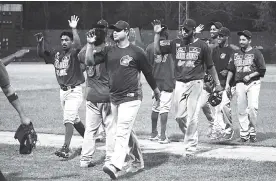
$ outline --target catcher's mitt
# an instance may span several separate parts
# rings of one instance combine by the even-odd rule
[[[16,140],[17,138],[20,144],[20,148],[19,150],[20,154],[29,154],[31,153],[33,148],[35,148],[37,140],[37,135],[35,131],[32,123],[31,123],[28,125],[21,124],[17,130],[14,137]]]
[[[211,93],[209,99],[208,97],[208,102],[214,107],[220,104],[222,100],[222,92],[219,92],[215,91]]]

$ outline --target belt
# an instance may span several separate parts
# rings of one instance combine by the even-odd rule
[[[73,89],[77,86],[79,85],[73,86],[64,86],[60,85],[60,87],[63,91],[67,91],[68,90]]]

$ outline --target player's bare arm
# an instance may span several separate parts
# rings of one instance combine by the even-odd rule
[[[20,50],[16,52],[15,53],[8,56],[2,59],[1,58],[2,63],[6,66],[10,63],[16,60],[16,58],[20,58],[24,56],[25,54],[29,52],[29,49],[23,49],[21,50]]]
[[[215,90],[218,91],[222,91],[223,89],[221,85],[220,84],[219,78],[218,77],[217,72],[214,65],[213,67],[212,65],[212,67],[208,69],[208,71],[213,78],[215,83]]]
[[[73,37],[73,41],[75,48],[76,48],[80,49],[81,47],[81,43],[79,35],[77,31],[77,27],[79,19],[78,16],[74,15],[72,17],[71,15],[71,20],[68,20],[69,24],[69,25],[72,29]]]
[[[86,33],[87,41],[87,45],[85,57],[85,64],[89,66],[95,65],[94,54],[94,50],[95,46],[94,44],[96,40],[96,38],[95,31],[92,30]]]
[[[152,23],[154,30],[155,35],[154,36],[154,54],[159,55],[161,54],[160,47],[160,42],[159,44],[160,38],[160,33],[162,30],[161,24],[160,20],[154,20]]]
[[[45,48],[44,45],[44,37],[42,33],[41,32],[34,35],[36,38],[37,44],[38,42],[37,49],[37,55],[40,57],[44,57]]]

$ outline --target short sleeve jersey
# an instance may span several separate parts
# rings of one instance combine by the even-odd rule
[[[230,62],[228,66],[228,70],[234,73],[235,73],[235,81],[236,83],[241,82],[243,82],[243,78],[248,75],[254,72],[258,72],[261,70],[266,70],[266,67],[264,59],[262,53],[257,49],[253,48],[247,52],[243,52],[242,50],[239,50],[233,53],[231,57]],[[256,76],[258,77],[253,77],[249,83],[254,80],[256,80],[260,79],[260,76]]]
[[[111,102],[118,105],[124,102],[132,101],[141,99],[142,95],[142,91],[141,89],[139,75],[141,71],[145,74],[151,73],[152,68],[147,60],[146,54],[141,48],[131,44],[125,48],[120,48],[117,46],[111,46],[105,47],[104,51],[99,52],[94,54],[94,60],[96,64],[104,62],[106,64],[109,77],[110,94],[111,98]]]
[[[50,63],[54,65],[55,69],[56,77],[59,84],[59,85],[64,86],[75,86],[84,83],[85,79],[82,71],[80,66],[80,62],[78,59],[77,55],[80,51],[81,50],[72,48],[68,52],[60,51],[51,51],[53,52],[45,51],[44,54],[44,58],[46,63]]]
[[[211,52],[208,46],[204,41],[197,39],[193,42],[187,45],[185,45],[184,41],[181,39],[176,39],[172,40],[164,40],[160,41],[160,46],[161,54],[172,54],[172,57],[175,62],[175,72],[176,80],[179,81],[184,82],[188,82],[194,80],[199,80],[204,78],[206,67],[210,67],[213,66],[213,62],[211,56]]]
[[[105,64],[104,63],[93,66],[86,66],[87,81],[86,82],[87,85],[86,100],[96,103],[99,103],[110,102],[109,89],[108,76]],[[85,61],[86,45],[80,52],[78,56],[80,61],[85,64]]]
[[[147,56],[149,61],[153,68],[153,74],[154,78],[156,81],[159,89],[162,91],[162,90],[170,92],[174,90],[175,85],[174,66],[174,62],[171,54],[159,55],[155,55],[154,52],[154,46],[152,42],[151,44],[149,44],[146,50]]]
[[[227,69],[228,63],[229,65],[230,58],[232,55],[233,51],[229,46],[225,47],[220,47],[218,46],[213,49],[212,54],[213,61],[218,75],[218,77],[222,86],[224,87],[226,82],[226,79],[227,77],[222,76],[220,72]]]

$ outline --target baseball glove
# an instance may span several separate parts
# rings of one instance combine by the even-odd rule
[[[211,93],[214,88],[214,82],[212,76],[208,74],[207,73],[204,77],[204,89],[209,93]]]
[[[220,104],[222,100],[222,93],[220,92],[215,91],[211,93],[209,99],[208,97],[208,102],[214,107]]]
[[[18,128],[15,134],[14,138],[18,140],[20,144],[20,148],[19,150],[20,154],[29,154],[31,153],[33,148],[35,148],[37,140],[37,136],[36,131],[35,131],[32,123],[31,123],[28,125],[21,124]]]

